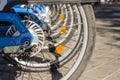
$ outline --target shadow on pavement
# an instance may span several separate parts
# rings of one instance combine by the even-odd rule
[[[28,72],[30,71],[26,72],[18,70],[18,68],[8,62],[2,55],[1,53],[0,55],[0,80],[43,80],[43,79],[38,71],[38,74],[37,72],[33,73],[35,72]],[[58,80],[62,78],[64,76],[56,69],[52,70],[51,68],[50,74],[51,72],[52,80]]]
[[[4,59],[0,54],[0,80],[15,80],[16,76],[17,78],[18,72],[17,74],[17,69],[10,64],[5,60]]]
[[[119,47],[120,44],[114,44],[116,42],[120,42],[120,4],[107,5],[103,4],[105,5],[101,5],[97,6],[99,5],[94,6],[95,13],[98,24],[97,22],[97,33],[102,37],[107,37],[109,39],[113,39],[109,42],[105,44],[108,45],[114,46],[118,48],[120,48],[120,45]]]
[[[103,19],[107,18],[108,19],[117,18],[115,19],[120,19],[120,4],[115,4],[111,5],[105,4],[103,5],[96,5],[94,6],[96,18]]]
[[[109,5],[107,4],[105,5],[98,5],[94,6],[95,14],[97,19],[100,19],[104,21],[109,21],[110,24],[108,25],[103,25],[105,26],[112,27],[116,26],[114,27],[120,27],[120,4]]]

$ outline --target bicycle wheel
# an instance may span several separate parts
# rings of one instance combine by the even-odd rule
[[[49,7],[51,14],[51,25],[48,25],[46,26],[50,29],[46,29],[49,31],[42,31],[42,27],[33,21],[29,20],[27,20],[23,21],[23,22],[31,33],[35,38],[34,42],[38,45],[33,48],[33,51],[27,50],[27,49],[22,53],[11,54],[8,56],[6,56],[7,59],[16,65],[20,67],[21,67],[22,71],[20,70],[23,75],[22,75],[16,79],[20,80],[19,79],[25,80],[29,79],[34,80],[72,80],[77,79],[84,69],[88,61],[90,56],[91,56],[94,45],[95,35],[95,22],[94,13],[91,5],[89,4],[56,4],[52,5],[47,5],[47,7]],[[18,54],[20,55],[15,55]]]

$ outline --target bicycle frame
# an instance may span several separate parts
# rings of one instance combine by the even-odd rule
[[[29,41],[27,42],[31,43],[33,39],[33,37],[28,30],[25,25],[20,21],[23,21],[19,18],[21,17],[18,17],[16,13],[19,13],[33,15],[34,17],[34,19],[33,20],[40,25],[42,25],[42,22],[40,20],[39,18],[38,20],[37,13],[40,13],[45,7],[45,5],[42,5],[35,7],[31,5],[27,8],[23,8],[19,7],[22,5],[20,4],[21,5],[17,5],[10,9],[9,12],[10,13],[5,13],[4,11],[0,12],[0,21],[2,22],[6,22],[6,23],[8,22],[14,25],[16,30],[16,35],[14,36],[6,37],[6,34],[5,33],[0,35],[1,36],[3,37],[1,38],[0,39],[0,44],[1,44],[0,46],[1,48],[7,46],[18,46],[23,45],[25,41]],[[5,29],[4,30],[6,33],[8,29],[9,31],[10,26],[9,26],[2,28],[2,25],[0,28],[1,30]],[[11,9],[13,9],[15,10],[11,12]],[[4,0],[3,3],[6,3]],[[10,3],[10,1],[6,2],[9,3]],[[6,43],[3,43],[4,42]]]
[[[0,12],[0,21],[8,22],[12,23],[15,27],[17,31],[17,35],[16,36],[8,37],[7,38],[4,34],[4,37],[0,38],[0,45],[1,43],[0,47],[10,46],[14,46],[23,45],[24,41],[29,41],[31,44],[33,37],[25,26],[21,21],[20,19],[16,14],[12,13],[8,13]],[[4,25],[3,27],[5,27]]]
[[[40,19],[40,15],[38,18],[38,15],[42,14],[42,11],[45,10],[45,5],[44,4],[37,6],[30,5],[26,8],[21,7],[25,5],[19,4],[21,5],[17,5],[13,7],[14,11],[19,14],[23,14],[26,15],[24,14],[29,15],[35,16],[31,18],[34,18],[32,20],[34,21],[41,26],[42,26],[43,23],[42,22]],[[44,18],[43,16],[42,18]]]

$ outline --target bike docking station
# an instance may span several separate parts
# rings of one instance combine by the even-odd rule
[[[99,0],[0,0],[0,48],[1,58],[3,62],[5,61],[4,65],[0,67],[2,71],[1,70],[0,74],[4,74],[0,76],[0,80],[53,80],[73,80],[78,79],[78,78],[82,73],[92,53],[94,47],[95,39],[95,19],[94,12],[92,6],[93,3],[100,2]],[[6,69],[5,71],[3,70]]]

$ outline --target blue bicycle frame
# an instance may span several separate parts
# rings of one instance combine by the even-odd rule
[[[7,12],[7,13],[2,11],[2,10],[1,8],[0,15],[0,22],[4,22],[8,23],[8,22],[15,26],[15,28],[17,31],[18,35],[14,36],[6,36],[5,33],[10,26],[4,26],[0,25],[0,46],[1,48],[7,46],[18,46],[23,45],[25,41],[29,41],[29,43],[31,43],[33,39],[33,36],[32,35],[26,27],[22,22],[20,18],[18,17],[16,13],[12,12]],[[10,0],[6,0],[6,2],[2,0],[1,1],[1,3],[6,3],[6,4],[10,2]],[[4,8],[4,5],[0,4],[0,6],[3,6]],[[5,31],[3,34],[3,29]]]
[[[38,24],[42,26],[43,23],[42,22],[39,18],[38,20],[38,16],[36,16],[36,14],[40,14],[45,10],[45,6],[46,5],[42,4],[38,6],[29,5],[27,8],[23,8],[21,4],[14,6],[13,9],[16,13],[21,14],[25,14],[35,16],[31,18],[33,19],[32,20]]]

